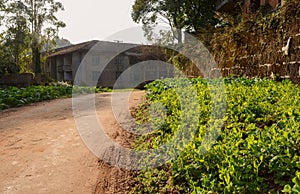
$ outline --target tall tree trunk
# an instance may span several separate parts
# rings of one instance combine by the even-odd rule
[[[40,52],[38,46],[34,46],[33,44],[32,49],[32,62],[34,66],[35,72],[36,74],[41,73],[41,69],[40,58]]]
[[[182,28],[179,28],[179,27],[176,17],[178,16],[174,15],[172,16],[173,18],[174,27],[176,28],[176,32],[178,43],[181,44],[183,39]]]

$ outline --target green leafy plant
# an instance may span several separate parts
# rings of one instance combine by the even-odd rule
[[[17,107],[36,102],[54,99],[64,97],[70,97],[72,94],[73,88],[77,93],[82,94],[97,93],[102,92],[106,92],[111,91],[111,90],[107,88],[85,87],[72,86],[68,85],[57,85],[55,86],[32,86],[25,88],[10,87],[5,89],[0,89],[0,110],[1,110],[13,107]]]
[[[294,184],[294,186],[292,187],[289,185],[285,185],[284,190],[282,190],[282,192],[291,194],[292,193],[300,193],[300,172],[298,171],[297,170],[296,175],[292,180],[292,181]],[[300,162],[299,160],[298,164],[298,166]]]
[[[299,186],[300,138],[299,134],[300,124],[300,88],[289,81],[277,82],[265,79],[225,78],[227,110],[223,120],[224,124],[219,133],[217,138],[208,149],[202,144],[209,128],[212,105],[210,91],[207,83],[213,80],[197,79],[172,79],[160,80],[153,82],[147,86],[147,100],[135,114],[141,123],[151,121],[147,108],[152,102],[164,104],[166,112],[163,123],[154,132],[141,136],[136,143],[136,149],[151,149],[170,141],[180,126],[182,112],[179,99],[173,87],[187,81],[191,83],[197,92],[198,96],[198,104],[200,108],[200,115],[197,130],[193,137],[191,142],[183,142],[184,148],[177,157],[158,169],[141,170],[136,178],[136,185],[132,193],[256,193],[277,193],[282,192],[297,193]],[[188,114],[193,115],[193,109]],[[186,131],[190,126],[186,124]]]

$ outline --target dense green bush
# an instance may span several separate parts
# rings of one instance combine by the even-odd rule
[[[200,79],[194,79],[190,80],[198,94],[198,101],[200,110],[199,125],[191,141],[184,144],[184,148],[176,158],[170,161],[162,167],[140,171],[136,179],[136,184],[133,193],[226,193],[279,193],[283,191],[287,193],[295,193],[299,192],[300,154],[300,138],[299,134],[300,124],[300,88],[288,81],[278,83],[271,80],[233,78],[224,80],[226,88],[226,100],[227,108],[223,121],[223,125],[216,140],[210,148],[201,146],[209,125],[212,107],[210,91],[206,80]],[[147,86],[147,94],[148,100],[135,115],[143,122],[157,122],[157,119],[150,118],[147,108],[151,103],[161,102],[165,107],[166,113],[160,126],[155,132],[143,136],[137,140],[137,149],[143,149],[156,148],[160,145],[169,141],[180,126],[181,114],[181,108],[177,93],[172,89],[183,80],[166,80],[153,82]]]
[[[5,89],[0,89],[0,110],[1,110],[13,107],[17,107],[35,102],[54,99],[61,97],[69,97],[72,95],[73,87],[69,85],[57,85],[55,86],[32,86],[25,88],[10,87]],[[110,89],[104,88],[86,87],[82,87],[74,86],[74,91],[78,94],[90,93],[110,91]]]

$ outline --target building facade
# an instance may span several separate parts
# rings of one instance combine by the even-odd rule
[[[117,81],[119,82],[119,87],[126,87],[136,83],[154,80],[160,78],[173,77],[173,68],[165,65],[158,65],[155,63],[141,64],[138,68],[132,69],[131,67],[136,64],[142,63],[147,57],[142,51],[142,45],[112,42],[96,41],[90,41],[54,50],[48,55],[44,70],[47,76],[58,81],[70,81],[77,85],[82,85],[108,87],[113,88]],[[127,76],[119,77],[126,71],[127,71]],[[128,72],[131,68],[131,72]],[[124,84],[121,86],[120,83]]]

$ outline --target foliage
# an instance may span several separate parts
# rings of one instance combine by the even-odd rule
[[[2,20],[4,16],[2,12],[3,12],[4,9],[5,11],[5,0],[0,0],[0,27],[2,24]]]
[[[292,180],[293,184],[294,184],[292,188],[290,185],[285,185],[283,192],[291,194],[292,193],[300,193],[300,171],[298,171],[297,170],[296,175]]]
[[[4,109],[12,107],[22,106],[23,105],[41,101],[46,100],[54,99],[63,96],[67,96],[71,94],[72,92],[72,87],[68,86],[30,86],[32,87],[23,88],[19,89],[15,87],[10,87],[6,89],[1,89],[0,92],[0,109]]]
[[[64,9],[62,3],[57,1],[51,0],[37,1],[39,0],[24,0],[24,4],[28,9],[24,10],[28,18],[29,25],[31,26],[31,44],[32,58],[32,62],[35,67],[35,73],[41,73],[40,58],[40,52],[42,40],[41,41],[42,35],[42,30],[44,29],[45,25],[50,26],[45,30],[49,36],[49,32],[57,32],[58,28],[66,26],[63,22],[59,21],[55,15],[59,11]]]
[[[55,43],[52,40],[56,38],[58,29],[65,26],[63,22],[58,20],[55,14],[59,11],[64,9],[62,3],[54,0],[45,0],[41,1],[37,0],[26,0],[22,1],[18,0],[9,0],[2,3],[0,14],[1,16],[2,14],[6,25],[6,29],[4,33],[5,40],[4,42],[9,55],[13,55],[10,60],[22,69],[27,66],[29,55],[32,64],[35,68],[35,73],[41,73],[41,50],[43,45],[47,45],[47,49],[51,49],[50,45]]]
[[[72,45],[72,44],[69,40],[62,38],[57,38],[56,37],[55,42],[56,48],[55,46],[56,50],[58,48],[60,48]]]
[[[92,93],[107,92],[112,90],[105,88],[85,87],[81,87],[75,86],[73,87],[69,85],[63,85],[57,84],[59,85],[47,86],[32,86],[25,88],[10,87],[6,89],[0,89],[0,110],[1,110],[13,107],[17,107],[32,103],[37,102],[54,99],[64,97],[71,97],[73,89],[77,94],[88,94]]]
[[[162,167],[155,169],[141,170],[136,178],[136,185],[132,192],[137,193],[266,193],[278,193],[282,191],[289,193],[295,193],[299,192],[300,153],[299,149],[300,145],[299,131],[300,127],[300,88],[289,81],[278,83],[271,80],[261,79],[225,78],[227,108],[223,126],[219,132],[219,136],[210,149],[202,146],[209,127],[212,106],[209,83],[214,80],[194,79],[190,80],[198,94],[198,101],[200,110],[199,125],[191,141],[184,144],[184,150],[174,159],[170,161]],[[156,131],[143,136],[138,140],[136,149],[149,149],[154,148],[169,141],[180,126],[181,114],[181,106],[176,93],[172,88],[183,80],[168,79],[153,82],[147,86],[147,101],[136,114],[140,122],[158,122],[148,117],[149,114],[147,108],[151,103],[162,103],[166,110],[166,116],[159,120],[160,125]],[[189,113],[193,115],[193,109]]]
[[[29,27],[26,20],[26,17],[23,11],[25,9],[24,4],[19,1],[9,3],[7,6],[6,13],[8,13],[5,19],[6,26],[6,30],[4,34],[3,47],[5,47],[6,56],[7,55],[11,56],[11,62],[18,66],[19,70],[25,71],[28,61],[30,60],[28,55],[29,49],[29,44],[30,38],[29,40],[30,32]]]
[[[198,32],[199,30],[215,24],[216,22],[214,15],[214,1],[204,0],[190,0],[186,1],[176,0],[135,0],[133,7],[132,14],[132,19],[137,23],[141,22],[144,26],[145,32],[149,34],[153,33],[153,28],[160,22],[168,24],[172,28],[177,29],[175,33],[179,43],[183,42],[182,41],[182,30],[189,32]]]
[[[9,48],[7,48],[7,46],[1,44],[2,41],[0,36],[0,59],[1,57],[0,64],[0,75],[4,75],[10,73],[15,73],[19,72],[20,69],[19,68],[13,61],[11,58],[12,58],[10,54]]]

